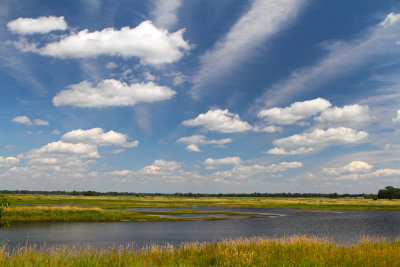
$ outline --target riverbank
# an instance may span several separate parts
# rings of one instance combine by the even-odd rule
[[[117,248],[99,249],[90,248],[78,249],[65,248],[59,249],[38,249],[34,247],[20,247],[10,252],[3,246],[0,250],[0,266],[398,266],[400,259],[400,239],[392,242],[366,240],[351,246],[342,246],[326,239],[299,237],[290,237],[292,238],[274,239],[258,238],[231,240],[214,243],[192,243],[179,246],[151,246],[140,250],[136,250],[129,246]]]

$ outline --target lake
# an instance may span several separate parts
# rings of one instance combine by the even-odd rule
[[[132,243],[137,247],[141,247],[151,244],[168,244],[178,245],[182,243],[195,241],[208,242],[241,237],[281,237],[295,235],[301,235],[331,238],[337,242],[344,244],[350,244],[356,242],[364,236],[376,238],[381,237],[391,240],[400,237],[400,211],[375,210],[371,211],[325,211],[289,209],[228,207],[190,207],[191,210],[208,211],[246,212],[267,215],[275,215],[270,217],[235,220],[201,221],[140,222],[134,222],[48,223],[15,224],[8,228],[0,228],[0,239],[7,242],[10,248],[20,245],[29,244],[46,245],[51,247],[68,246],[74,246],[81,247],[89,245],[96,247],[106,247],[124,245]]]

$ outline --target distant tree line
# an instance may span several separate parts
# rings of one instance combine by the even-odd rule
[[[386,186],[385,189],[380,189],[378,192],[378,198],[383,199],[400,199],[400,188],[396,188],[392,186]]]
[[[327,193],[261,193],[257,192],[251,193],[188,193],[146,193],[124,192],[108,192],[86,191],[41,191],[19,190],[0,190],[0,193],[7,194],[32,194],[55,195],[61,195],[84,196],[134,196],[138,197],[145,196],[162,196],[185,197],[289,197],[293,198],[302,197],[326,197],[330,198],[347,197],[362,197],[369,198],[376,197],[376,195],[358,194],[349,194]]]

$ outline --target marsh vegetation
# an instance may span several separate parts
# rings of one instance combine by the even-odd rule
[[[291,238],[273,239],[261,238],[241,239],[210,243],[190,243],[179,246],[149,246],[140,250],[136,250],[129,246],[116,248],[98,249],[89,247],[78,249],[64,248],[52,249],[48,248],[42,249],[26,246],[8,252],[4,245],[0,252],[0,266],[7,266],[398,266],[400,259],[400,239],[391,242],[368,240],[364,240],[357,244],[350,246],[343,246],[326,239],[299,237],[289,237]]]

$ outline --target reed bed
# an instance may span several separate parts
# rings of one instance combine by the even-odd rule
[[[400,240],[388,242],[381,240],[363,240],[359,243],[349,246],[339,245],[328,239],[312,238],[295,236],[295,237],[276,239],[260,238],[229,240],[213,243],[191,243],[178,246],[149,246],[139,250],[131,246],[115,248],[99,249],[89,247],[83,248],[38,248],[34,246],[25,246],[9,251],[4,244],[0,249],[0,266],[400,266]]]

